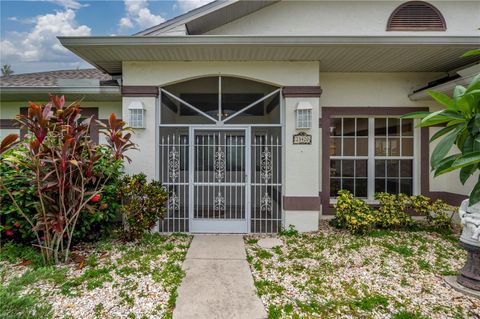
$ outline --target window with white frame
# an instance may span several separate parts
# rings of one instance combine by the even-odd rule
[[[145,113],[144,109],[138,108],[133,108],[129,109],[129,113],[130,111],[129,123],[130,127],[135,128],[143,128],[145,127],[144,120],[144,113]]]
[[[340,189],[350,190],[355,196],[372,200],[376,192],[403,193],[409,195],[413,194],[414,176],[414,128],[413,120],[388,117],[377,117],[373,118],[359,117],[344,117],[340,118],[332,118],[330,128],[330,197],[335,197]]]
[[[310,129],[312,125],[312,110],[310,109],[297,109],[296,112],[296,122],[297,120],[296,127],[298,129]]]

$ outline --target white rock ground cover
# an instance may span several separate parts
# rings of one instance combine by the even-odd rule
[[[480,300],[457,292],[444,283],[442,276],[456,274],[464,264],[467,254],[458,246],[458,235],[442,235],[434,232],[418,231],[387,231],[379,230],[365,236],[354,236],[345,231],[336,229],[322,222],[319,232],[304,234],[287,233],[277,236],[284,244],[268,249],[261,248],[257,242],[263,236],[254,235],[245,237],[247,257],[251,267],[257,291],[268,311],[270,318],[420,318],[480,318]]]
[[[171,318],[177,294],[176,290],[184,275],[181,265],[184,259],[191,240],[191,236],[183,235],[164,236],[159,234],[146,235],[140,243],[128,243],[112,240],[94,244],[87,244],[77,248],[72,252],[75,262],[64,266],[48,267],[18,264],[19,260],[15,261],[0,260],[0,299],[5,298],[0,303],[0,318]]]

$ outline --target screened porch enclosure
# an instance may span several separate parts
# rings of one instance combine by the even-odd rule
[[[169,194],[166,216],[160,223],[159,230],[163,232],[198,232],[243,233],[253,232],[268,233],[279,232],[282,222],[281,206],[282,192],[282,118],[280,89],[270,85],[245,79],[226,77],[207,77],[174,84],[161,88],[161,109],[159,131],[159,177],[164,186],[168,188]]]

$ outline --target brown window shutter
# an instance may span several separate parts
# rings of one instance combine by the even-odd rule
[[[427,2],[419,1],[411,1],[403,4],[396,8],[388,20],[387,31],[446,31],[446,26],[445,19],[437,8]]]

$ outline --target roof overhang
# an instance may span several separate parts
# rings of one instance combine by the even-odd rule
[[[461,58],[462,53],[480,47],[480,38],[472,36],[356,36],[352,37],[338,36],[169,36],[158,37],[122,36],[120,37],[59,37],[61,44],[80,57],[98,68],[112,75],[122,74],[122,61],[321,61],[321,67],[323,72],[442,72],[451,70],[477,61],[478,57]]]
[[[280,1],[281,0],[257,0],[253,1],[237,0],[218,0],[206,4],[203,6],[195,9],[155,26],[134,34],[136,36],[151,36],[160,35],[178,27],[184,25],[189,34],[194,35],[202,34],[209,31],[247,15]]]
[[[120,87],[82,87],[76,86],[68,87],[64,86],[62,87],[54,86],[36,87],[14,86],[10,86],[8,87],[0,87],[0,101],[23,101],[27,100],[38,101],[45,100],[49,93],[59,95],[68,94],[69,100],[77,100],[81,99],[95,101],[121,101],[121,91]]]

